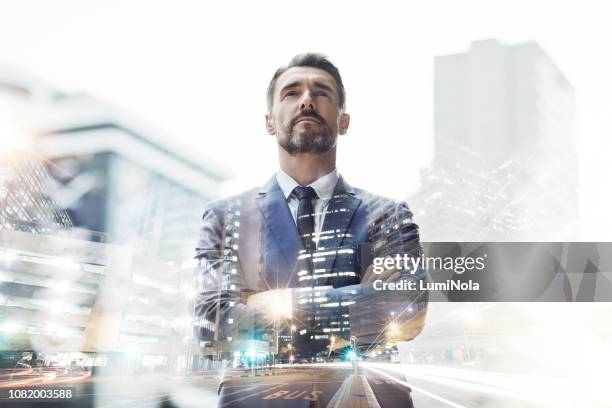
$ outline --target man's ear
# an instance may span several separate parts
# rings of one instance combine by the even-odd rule
[[[346,134],[350,123],[350,115],[345,113],[342,113],[340,119],[339,127],[338,131],[340,135],[342,135]]]
[[[276,133],[274,121],[270,113],[266,113],[265,117],[266,123],[266,129],[268,134],[271,135],[275,135]]]

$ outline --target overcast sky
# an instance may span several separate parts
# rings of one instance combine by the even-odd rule
[[[612,56],[609,43],[612,33],[606,2],[512,1],[442,1],[396,2],[314,1],[302,2],[274,1],[213,2],[193,1],[59,1],[45,2],[0,0],[0,64],[13,66],[40,77],[67,92],[86,93],[118,105],[173,137],[161,141],[207,164],[212,158],[230,169],[236,177],[228,190],[239,190],[263,183],[277,168],[276,146],[264,129],[265,90],[272,72],[297,52],[316,51],[328,54],[341,70],[348,93],[348,112],[352,117],[349,134],[340,140],[338,168],[352,184],[389,196],[404,197],[418,187],[418,171],[432,159],[433,58],[437,55],[466,51],[473,40],[495,38],[507,44],[537,40],[577,90],[578,109],[578,145],[581,162],[581,196],[583,239],[610,239],[611,229],[609,181],[603,189],[602,184],[611,171]]]

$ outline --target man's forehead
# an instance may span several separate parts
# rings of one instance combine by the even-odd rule
[[[278,92],[288,85],[292,84],[313,83],[318,82],[327,85],[336,91],[336,86],[334,78],[325,70],[313,67],[291,67],[278,77],[276,85],[276,92]]]

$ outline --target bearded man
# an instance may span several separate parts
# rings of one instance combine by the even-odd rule
[[[348,345],[353,336],[362,344],[371,344],[384,338],[385,328],[393,325],[397,341],[414,338],[422,329],[427,297],[420,292],[397,294],[377,294],[372,291],[372,258],[399,255],[421,256],[418,228],[406,203],[378,196],[351,186],[338,172],[336,165],[338,135],[346,135],[351,117],[345,112],[346,98],[344,86],[339,71],[324,55],[309,53],[295,56],[288,65],[277,69],[269,84],[267,95],[266,131],[278,141],[279,171],[261,187],[208,205],[204,212],[200,236],[196,249],[196,257],[200,262],[196,313],[200,320],[200,338],[204,340],[210,355],[242,358],[245,340],[260,346],[264,357],[268,352],[276,359],[318,359]],[[386,280],[421,280],[426,275],[424,271],[395,270],[382,277]]]

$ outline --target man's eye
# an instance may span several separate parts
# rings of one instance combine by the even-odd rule
[[[329,94],[325,91],[318,91],[317,94],[317,96],[326,96]]]
[[[293,96],[297,95],[297,92],[293,91],[287,91],[285,95],[286,96]]]

